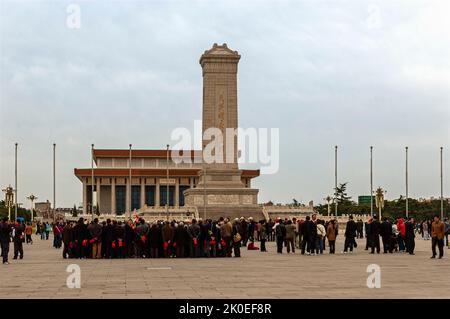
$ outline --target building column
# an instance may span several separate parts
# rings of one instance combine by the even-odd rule
[[[140,201],[140,208],[143,208],[145,204],[145,178],[141,178]]]
[[[83,214],[87,214],[88,213],[87,204],[87,183],[86,178],[83,178],[82,186],[82,190],[83,206]]]
[[[111,214],[116,214],[116,194],[115,183],[115,179],[113,176],[111,183]]]
[[[179,208],[179,178],[176,178],[175,189],[175,207]]]
[[[190,178],[190,188],[194,188],[194,178]]]
[[[160,207],[160,183],[159,178],[156,178],[156,182],[155,195],[155,207]]]
[[[130,212],[131,204],[130,200],[131,198],[131,180],[128,179],[130,178],[126,178],[126,209],[125,207],[126,212],[125,212],[126,214]]]
[[[99,211],[100,213],[101,211],[100,203],[101,197],[100,197],[101,195],[101,186],[100,182],[101,178],[98,177],[97,180],[96,185],[96,189],[97,207]]]

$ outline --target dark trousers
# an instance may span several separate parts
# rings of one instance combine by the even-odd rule
[[[241,242],[239,241],[237,242],[233,242],[234,254],[235,257],[240,257],[240,252]]]
[[[290,253],[290,248],[292,248],[292,252],[295,253],[295,249],[294,238],[288,238],[290,239],[286,239],[287,252]]]
[[[9,246],[9,242],[3,242],[2,240],[1,245],[1,254],[3,259],[3,263],[8,262]]]
[[[265,244],[266,240],[267,239],[262,239],[262,237],[260,242],[261,248],[260,246],[261,250],[259,251],[263,252],[266,252],[267,251],[266,248]]]
[[[176,254],[177,258],[181,258],[185,257],[185,253],[184,244],[182,243],[177,243],[176,250]]]
[[[223,248],[225,252],[225,256],[230,257],[231,257],[231,254],[233,242],[232,237],[225,237],[223,238],[225,242],[225,247],[222,247],[222,250]]]
[[[415,245],[415,241],[414,237],[406,237],[406,250],[409,254],[413,254],[414,253]]]
[[[108,241],[108,240],[106,241],[105,254],[106,258],[112,258],[113,256],[112,245],[112,241]]]
[[[354,244],[354,237],[346,237],[345,239],[344,248],[344,252],[347,252],[349,249],[352,253],[353,250]]]
[[[437,237],[433,237],[432,240],[432,250],[433,256],[436,256],[436,245],[438,246],[439,252],[439,257],[442,257],[444,253],[443,251],[444,241],[443,239],[438,239]]]
[[[277,249],[277,253],[282,253],[283,245],[283,241],[284,243],[283,237],[278,236],[276,237]]]
[[[77,258],[84,258],[85,256],[85,248],[79,240],[76,247],[76,254]]]
[[[375,235],[377,236],[373,236],[371,242],[371,253],[374,253],[376,247],[377,254],[378,253],[380,253],[380,240],[379,235]]]
[[[312,254],[316,253],[315,252],[316,237],[311,237],[309,241],[307,247],[307,251],[311,253]]]
[[[329,242],[330,254],[334,254],[335,252],[335,240],[331,241],[332,240],[327,241]]]
[[[62,252],[63,258],[65,258],[69,257],[69,244],[64,243],[63,250],[63,254]]]
[[[310,240],[305,236],[304,235],[301,243],[301,253],[302,255],[305,253],[305,249],[308,253],[309,251],[309,244]]]
[[[159,249],[156,247],[151,247],[150,252],[151,259],[152,258],[158,258],[159,254]]]
[[[20,253],[20,259],[24,258],[23,257],[23,244],[22,239],[15,239],[14,242],[14,259],[18,259],[17,258]]]
[[[27,233],[26,238],[26,243],[29,244],[27,243],[32,243],[33,242],[32,239],[31,233],[29,236]]]
[[[390,236],[382,236],[383,252],[386,253],[389,251],[390,252],[392,252],[392,248],[390,246]]]

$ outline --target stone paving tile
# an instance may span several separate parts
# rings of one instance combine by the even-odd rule
[[[364,240],[360,240],[358,247],[354,254],[342,255],[302,256],[298,253],[277,255],[273,243],[268,243],[269,253],[242,250],[242,258],[196,259],[134,259],[112,260],[65,260],[61,258],[61,250],[56,250],[51,247],[52,241],[42,241],[35,237],[35,245],[25,245],[25,260],[11,260],[11,264],[0,268],[0,298],[166,298],[236,298],[240,299],[261,298],[450,298],[450,281],[446,280],[445,274],[450,274],[450,250],[445,251],[447,257],[442,260],[429,260],[431,242],[418,239],[416,243],[416,255],[394,254],[369,255],[366,251],[360,249],[364,244]],[[373,263],[378,264],[382,271],[382,289],[368,289],[366,285],[367,276],[366,267]],[[67,272],[66,267],[71,264],[78,264],[81,268],[81,289],[70,289],[66,287]],[[337,244],[338,250],[342,248],[343,240],[342,235]],[[168,267],[172,269],[150,269],[153,268]]]

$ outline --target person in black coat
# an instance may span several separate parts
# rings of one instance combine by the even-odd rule
[[[114,227],[111,221],[111,219],[107,219],[105,228],[104,229],[105,239],[105,243],[106,247],[105,248],[105,257],[111,259],[113,256],[112,244],[115,239],[115,232]]]
[[[277,253],[282,253],[283,245],[284,241],[285,243],[286,235],[286,230],[285,225],[284,225],[282,220],[280,219],[277,226],[275,227],[275,231],[277,247]]]
[[[153,223],[149,231],[148,236],[150,248],[150,254],[151,258],[158,258],[159,254],[160,250],[159,252],[160,241],[162,241],[162,232],[161,230],[156,223]]]
[[[366,240],[366,245],[365,250],[368,250],[370,246],[370,240],[369,236],[370,228],[370,224],[372,221],[372,217],[369,221],[364,223],[364,227]]]
[[[134,257],[135,253],[135,246],[136,234],[133,228],[132,227],[132,221],[130,218],[125,225],[124,231],[125,230],[124,246],[124,250],[125,256],[129,258]]]
[[[8,259],[9,249],[10,245],[12,228],[8,222],[8,217],[4,217],[1,222],[0,225],[0,238],[1,250],[1,254],[3,258],[3,264],[9,264]]]
[[[125,257],[124,250],[124,246],[125,230],[124,226],[120,220],[118,223],[114,223],[115,242],[114,257],[117,258],[123,258]]]
[[[410,255],[414,255],[415,243],[415,233],[414,235],[415,222],[414,218],[411,217],[410,216],[405,224],[405,234],[406,250]]]
[[[393,246],[392,248],[390,244],[392,233],[392,226],[388,218],[384,217],[382,222],[380,226],[380,234],[382,238],[383,248],[383,253],[387,253],[389,251],[391,254],[393,251]]]
[[[306,216],[306,220],[300,225],[300,235],[302,239],[301,246],[301,254],[304,255],[305,253],[305,248],[309,255],[311,238],[310,240],[310,234],[308,230],[309,228],[308,223],[310,223],[310,216]]]
[[[185,257],[185,252],[186,254],[185,248],[186,244],[189,240],[189,237],[187,233],[187,230],[183,222],[180,222],[176,228],[174,230],[174,238],[173,240],[176,247],[175,246],[176,256],[177,258],[181,258]]]
[[[311,255],[315,255],[315,246],[317,234],[317,221],[316,216],[317,215],[313,214],[312,218],[307,224],[307,235],[309,239],[309,243],[308,241],[309,246],[307,250]]]
[[[353,219],[353,215],[349,215],[349,220],[346,225],[345,235],[344,252],[345,253],[347,253],[349,249],[350,251],[351,253],[356,243],[355,240],[357,228],[357,226]]]
[[[370,225],[370,230],[371,254],[374,254],[375,248],[376,248],[378,255],[380,252],[380,243],[379,238],[381,226],[377,216],[376,215],[373,217],[373,221]]]
[[[87,227],[84,223],[84,219],[80,218],[75,226],[74,225],[73,232],[73,237],[75,242],[76,248],[76,257],[80,259],[85,258],[86,258],[86,250],[88,239],[88,232]]]

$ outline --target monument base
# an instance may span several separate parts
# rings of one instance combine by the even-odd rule
[[[188,189],[184,192],[186,206],[195,206],[201,218],[206,218],[217,219],[220,217],[227,217],[231,219],[243,217],[247,218],[252,217],[256,220],[264,219],[262,208],[257,202],[258,189],[247,188],[241,181],[241,172],[236,169],[210,169],[205,172],[203,169],[199,173],[199,182],[196,188]]]

